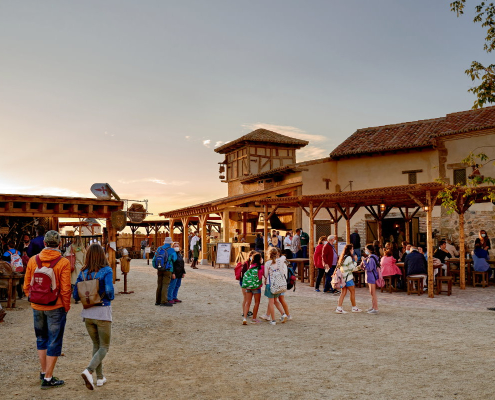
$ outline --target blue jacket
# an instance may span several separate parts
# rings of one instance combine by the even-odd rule
[[[427,262],[424,256],[416,250],[412,250],[411,253],[406,256],[405,261],[406,276],[420,274],[427,275]]]
[[[104,266],[106,267],[101,268],[97,273],[93,272],[90,275],[91,278],[95,278],[99,279],[99,294],[103,296],[102,301],[102,306],[109,306],[114,298],[113,275],[113,270],[108,266]],[[73,298],[77,301],[81,300],[80,299],[77,288],[77,283],[78,283],[88,278],[86,270],[82,270],[79,275],[76,282],[73,293]]]
[[[480,248],[478,248],[474,250],[473,259],[474,263],[473,268],[476,271],[483,272],[490,271],[490,265],[488,262],[489,258],[488,251],[485,250]]]
[[[31,240],[31,241],[26,251],[28,256],[31,257],[40,253],[44,248],[45,247],[44,242],[44,236],[39,236]]]
[[[172,262],[172,267],[171,265],[170,271],[173,271],[173,264],[177,259],[177,252],[173,249],[172,249],[170,244],[168,243],[159,247],[155,252],[155,254],[152,261],[152,266],[156,269],[157,269],[156,260],[156,256],[160,248],[163,248],[167,253],[169,258]]]

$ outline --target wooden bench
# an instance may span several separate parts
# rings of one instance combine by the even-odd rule
[[[393,291],[397,291],[397,276],[391,275],[392,276],[387,276],[383,277],[385,284],[382,288],[381,286],[381,292],[383,293],[384,289],[385,291],[389,291],[389,293],[392,293]]]
[[[472,283],[474,288],[478,285],[482,286],[484,288],[489,285],[488,284],[488,272],[473,271],[472,274]],[[477,278],[479,277],[481,278],[478,282]]]
[[[418,296],[422,295],[424,291],[423,278],[424,277],[407,277],[407,293],[408,295],[413,294],[418,294]]]
[[[442,276],[438,277],[437,275],[436,282],[437,295],[439,295],[443,292],[446,292],[449,297],[452,293],[453,277],[451,276]],[[447,289],[446,291],[442,290],[442,285],[444,282],[447,283]]]

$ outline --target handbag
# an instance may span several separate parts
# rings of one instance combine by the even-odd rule
[[[376,286],[379,288],[383,287],[385,286],[385,282],[382,275],[381,268],[382,267],[377,267],[376,269],[378,273],[378,278],[375,279]]]

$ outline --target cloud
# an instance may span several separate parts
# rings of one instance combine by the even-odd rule
[[[168,182],[160,179],[154,178],[141,178],[143,179],[127,180],[128,181],[122,180],[117,181],[122,184],[129,184],[143,182],[150,182],[162,185],[177,186],[182,186],[186,185],[190,183],[189,181],[170,181]]]
[[[203,140],[203,145],[208,148],[210,148],[211,140],[209,139],[205,140]]]
[[[104,135],[111,137],[114,137],[116,135],[114,134],[110,134],[106,131],[105,130]]]
[[[309,145],[297,151],[297,162],[299,162],[317,159],[327,157],[329,156],[329,151],[326,149],[314,146]]]
[[[214,144],[214,148],[216,148],[222,145],[223,144],[225,143],[222,141],[216,141],[215,146]]]
[[[189,141],[191,137],[188,135],[189,136],[185,136],[185,138],[188,142]]]
[[[75,197],[88,197],[89,193],[84,194],[66,188],[54,187],[30,186],[1,185],[0,190],[1,192],[6,193],[25,195],[43,195],[52,196]]]
[[[310,134],[296,127],[276,125],[264,123],[254,123],[252,124],[244,124],[241,126],[250,130],[263,129],[271,130],[275,132],[295,138],[312,142],[325,142],[328,138],[322,135],[318,135]]]

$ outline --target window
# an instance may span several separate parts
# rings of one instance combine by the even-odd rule
[[[412,173],[408,173],[408,184],[416,184],[417,182],[417,173],[415,172],[410,172]]]
[[[460,184],[461,185],[466,185],[466,169],[464,168],[462,169],[454,169],[453,174],[453,181],[454,185]]]

